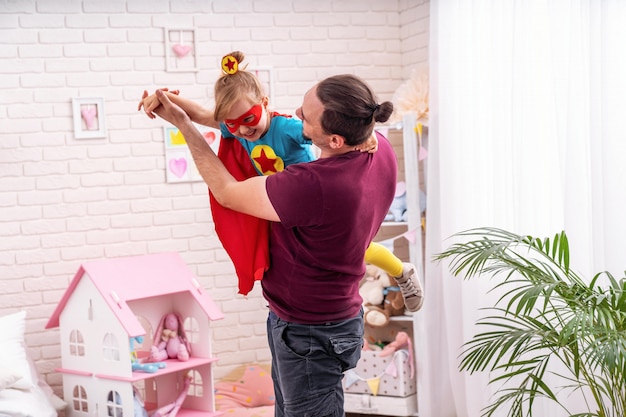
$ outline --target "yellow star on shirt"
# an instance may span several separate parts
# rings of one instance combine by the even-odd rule
[[[264,175],[270,175],[284,170],[284,162],[281,158],[277,156],[273,149],[267,145],[258,145],[253,148],[251,152],[251,158],[254,162],[256,168]]]

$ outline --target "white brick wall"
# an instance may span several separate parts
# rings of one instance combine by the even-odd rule
[[[275,71],[274,109],[292,113],[309,87],[328,75],[350,71],[367,79],[382,99],[388,101],[413,66],[428,61],[428,0],[324,0],[313,2],[302,0],[190,0],[184,1],[0,0],[0,315],[26,308],[28,312],[27,345],[39,368],[59,395],[61,379],[53,370],[59,363],[58,332],[44,330],[44,325],[80,263],[85,260],[168,251],[179,251],[227,316],[215,325],[215,352],[219,357],[218,376],[241,362],[270,360],[265,338],[265,306],[258,285],[247,298],[237,295],[235,273],[213,230],[205,185],[201,183],[166,184],[164,168],[163,122],[150,120],[135,109],[142,90],[166,86],[180,88],[185,96],[212,105],[212,85],[217,76],[220,56],[236,48],[245,52],[251,65],[272,66]],[[197,28],[199,72],[166,72],[163,26]],[[108,135],[105,139],[74,139],[71,99],[79,97],[104,97]]]
[[[427,65],[428,61],[428,52],[429,30],[430,2],[427,0],[400,0],[400,8],[399,21],[403,70],[402,75],[405,79],[409,78],[411,74],[411,70],[418,65]]]

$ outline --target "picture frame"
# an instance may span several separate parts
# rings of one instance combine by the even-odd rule
[[[104,98],[100,97],[76,97],[72,99],[74,133],[75,139],[81,139],[106,138],[106,124],[104,102]]]
[[[164,134],[165,154],[165,179],[167,183],[199,182],[203,180],[194,163],[192,156],[185,139],[179,129],[172,125],[166,125],[163,129]],[[205,126],[194,124],[204,138],[207,143],[213,150],[217,154],[221,137],[221,133],[219,130]]]
[[[172,28],[164,27],[165,52],[166,66],[166,71],[171,72],[199,72],[197,54],[197,34],[195,28]]]

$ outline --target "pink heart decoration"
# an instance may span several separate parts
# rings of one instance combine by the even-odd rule
[[[170,171],[177,177],[180,178],[185,175],[185,174],[187,170],[187,160],[184,158],[180,158],[176,159],[173,159],[169,160],[168,166]]]
[[[81,115],[83,119],[84,119],[86,124],[87,130],[93,130],[97,128],[97,126],[95,122],[96,121],[97,113],[97,109],[96,107],[92,107],[90,108],[85,106],[81,108]]]
[[[173,49],[176,54],[179,58],[181,58],[185,56],[189,53],[191,49],[191,45],[185,45],[177,44],[173,46]]]
[[[210,145],[215,141],[216,137],[215,133],[211,131],[203,133],[203,135],[204,137],[206,142]]]

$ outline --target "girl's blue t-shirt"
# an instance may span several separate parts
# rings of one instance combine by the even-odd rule
[[[311,141],[305,139],[302,134],[302,121],[283,115],[274,114],[271,120],[270,127],[266,133],[259,140],[252,142],[232,135],[223,123],[220,124],[221,133],[224,138],[234,138],[238,140],[247,152],[255,168],[260,175],[270,175],[284,170],[285,167],[296,163],[313,161],[315,157],[312,148]]]

